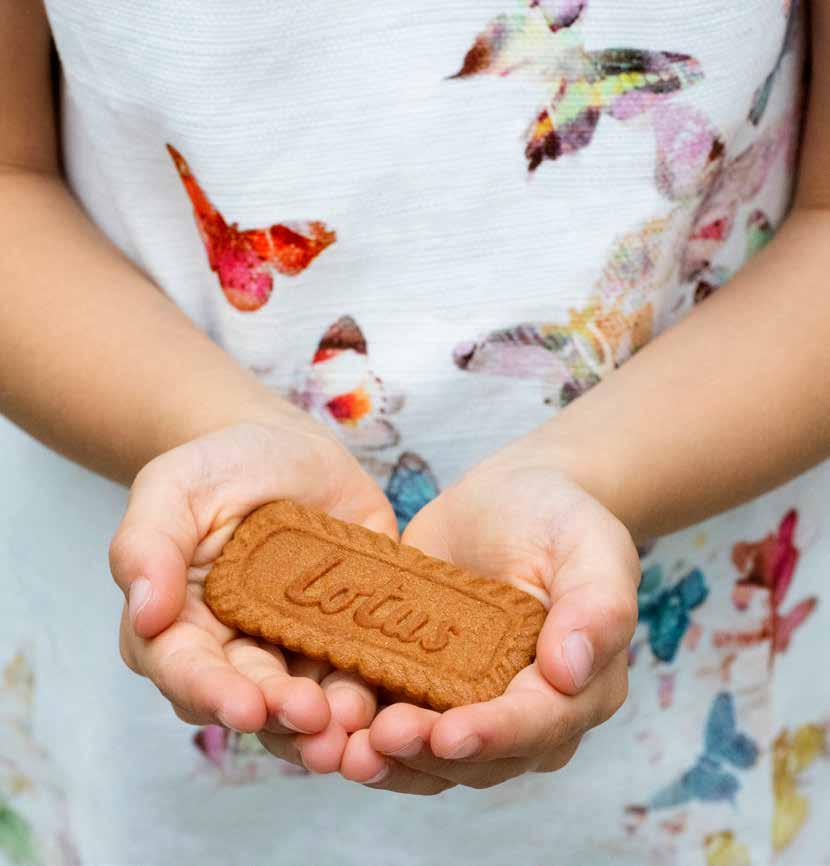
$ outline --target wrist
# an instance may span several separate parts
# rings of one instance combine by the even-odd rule
[[[145,463],[162,454],[187,443],[226,429],[237,427],[252,427],[279,438],[291,433],[292,438],[301,435],[307,442],[309,450],[328,463],[334,455],[345,450],[334,433],[305,412],[254,380],[234,393],[195,404],[173,419],[161,419],[156,427],[154,441]]]
[[[562,414],[551,420],[510,446],[512,457],[562,474],[598,501],[622,522],[638,545],[646,543],[655,534],[654,522],[648,513],[647,502],[642,498],[643,479],[631,484],[631,463],[626,460],[619,443],[600,431],[592,429],[579,429]]]

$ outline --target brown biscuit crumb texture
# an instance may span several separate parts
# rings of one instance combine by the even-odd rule
[[[267,504],[250,515],[239,527],[206,579],[205,601],[223,623],[311,657],[326,660],[338,669],[356,672],[366,680],[438,711],[499,696],[516,673],[532,662],[545,611],[539,601],[509,585],[482,578],[366,529],[284,501]]]

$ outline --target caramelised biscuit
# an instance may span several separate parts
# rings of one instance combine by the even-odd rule
[[[310,657],[328,661],[338,669],[356,672],[367,681],[417,703],[426,703],[438,711],[499,696],[516,673],[531,663],[546,610],[538,600],[509,585],[482,578],[371,531],[282,500],[262,507],[243,521],[206,578],[205,600],[221,622]]]

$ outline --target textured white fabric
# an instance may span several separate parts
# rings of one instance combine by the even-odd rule
[[[216,0],[46,0],[64,71],[64,147],[69,181],[92,219],[202,327],[244,364],[339,432],[378,479],[398,497],[399,514],[504,444],[544,421],[726,280],[784,219],[790,194],[802,64],[798,28],[782,54],[790,6],[780,0],[648,0],[421,0],[414,4],[375,0],[221,3]],[[202,731],[200,748],[152,687],[122,669],[114,639],[120,598],[107,583],[106,552],[123,494],[3,428],[0,554],[15,603],[0,610],[0,663],[34,668],[30,742],[48,745],[51,777],[25,756],[1,752],[31,783],[26,797],[0,774],[0,795],[50,863],[220,866],[310,862],[321,866],[546,863],[592,866],[769,866],[773,862],[809,866],[829,863],[823,828],[830,814],[830,762],[808,742],[825,744],[830,698],[821,667],[828,625],[824,585],[830,544],[824,509],[830,478],[825,467],[750,505],[659,543],[644,559],[643,619],[632,652],[632,697],[615,719],[587,737],[570,767],[553,776],[532,775],[487,792],[455,790],[429,801],[369,791],[335,778],[298,777],[236,737]],[[772,656],[769,635],[772,568],[735,547],[773,534],[778,550],[801,552],[781,615],[809,601],[787,649]],[[709,748],[715,771],[738,781],[734,800],[701,801],[700,763],[707,720],[717,714],[727,754],[735,731],[722,723],[724,708],[735,708],[737,729],[753,740],[743,768]],[[201,234],[184,183],[189,170],[224,222],[203,202]],[[306,247],[302,267],[288,262],[287,234],[271,226],[288,226]],[[680,779],[690,801],[666,806],[666,790]],[[20,604],[39,622],[34,635],[19,629]],[[546,107],[560,136],[557,142],[543,124],[527,131]],[[749,590],[735,587],[755,569],[763,573]],[[773,795],[773,753],[779,755],[778,800]],[[556,101],[564,81],[571,101]],[[709,595],[692,598],[701,579]]]

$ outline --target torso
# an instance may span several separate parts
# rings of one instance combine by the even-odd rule
[[[733,8],[714,0],[694,4],[624,0],[420,0],[415,5],[372,0],[174,4],[47,0],[64,71],[65,159],[72,187],[93,218],[205,331],[262,379],[337,431],[394,499],[401,521],[481,458],[548,419],[710,295],[769,239],[786,216],[792,189],[801,107],[802,34],[782,0],[748,0]],[[249,863],[266,863],[277,832],[321,863],[549,862],[556,850],[570,863],[673,866],[771,862],[772,766],[797,728],[822,738],[830,700],[790,689],[794,715],[772,709],[783,687],[771,649],[773,564],[735,545],[774,535],[780,548],[802,550],[793,603],[817,595],[830,541],[819,529],[828,473],[819,471],[759,502],[659,544],[644,559],[641,624],[632,652],[632,696],[617,718],[587,738],[571,768],[553,777],[531,776],[486,794],[452,792],[428,803],[379,796],[330,779],[288,778],[246,741],[211,728],[197,737],[174,720],[155,723],[165,761],[157,764],[149,746],[138,789],[162,794],[124,802],[191,856],[161,860],[145,838],[125,838],[120,853],[87,839],[90,861],[227,863],[244,851]],[[821,610],[811,606],[785,653],[806,663],[819,650]],[[704,745],[704,734],[730,742],[732,709],[752,744],[742,767]],[[811,822],[805,819],[780,848],[812,862]],[[810,752],[814,804],[830,790],[830,771]],[[120,720],[138,750],[147,734],[134,721]],[[76,808],[108,815],[108,806],[82,799]],[[167,710],[149,694],[145,711],[160,719]],[[200,808],[180,808],[173,791],[185,792]]]

